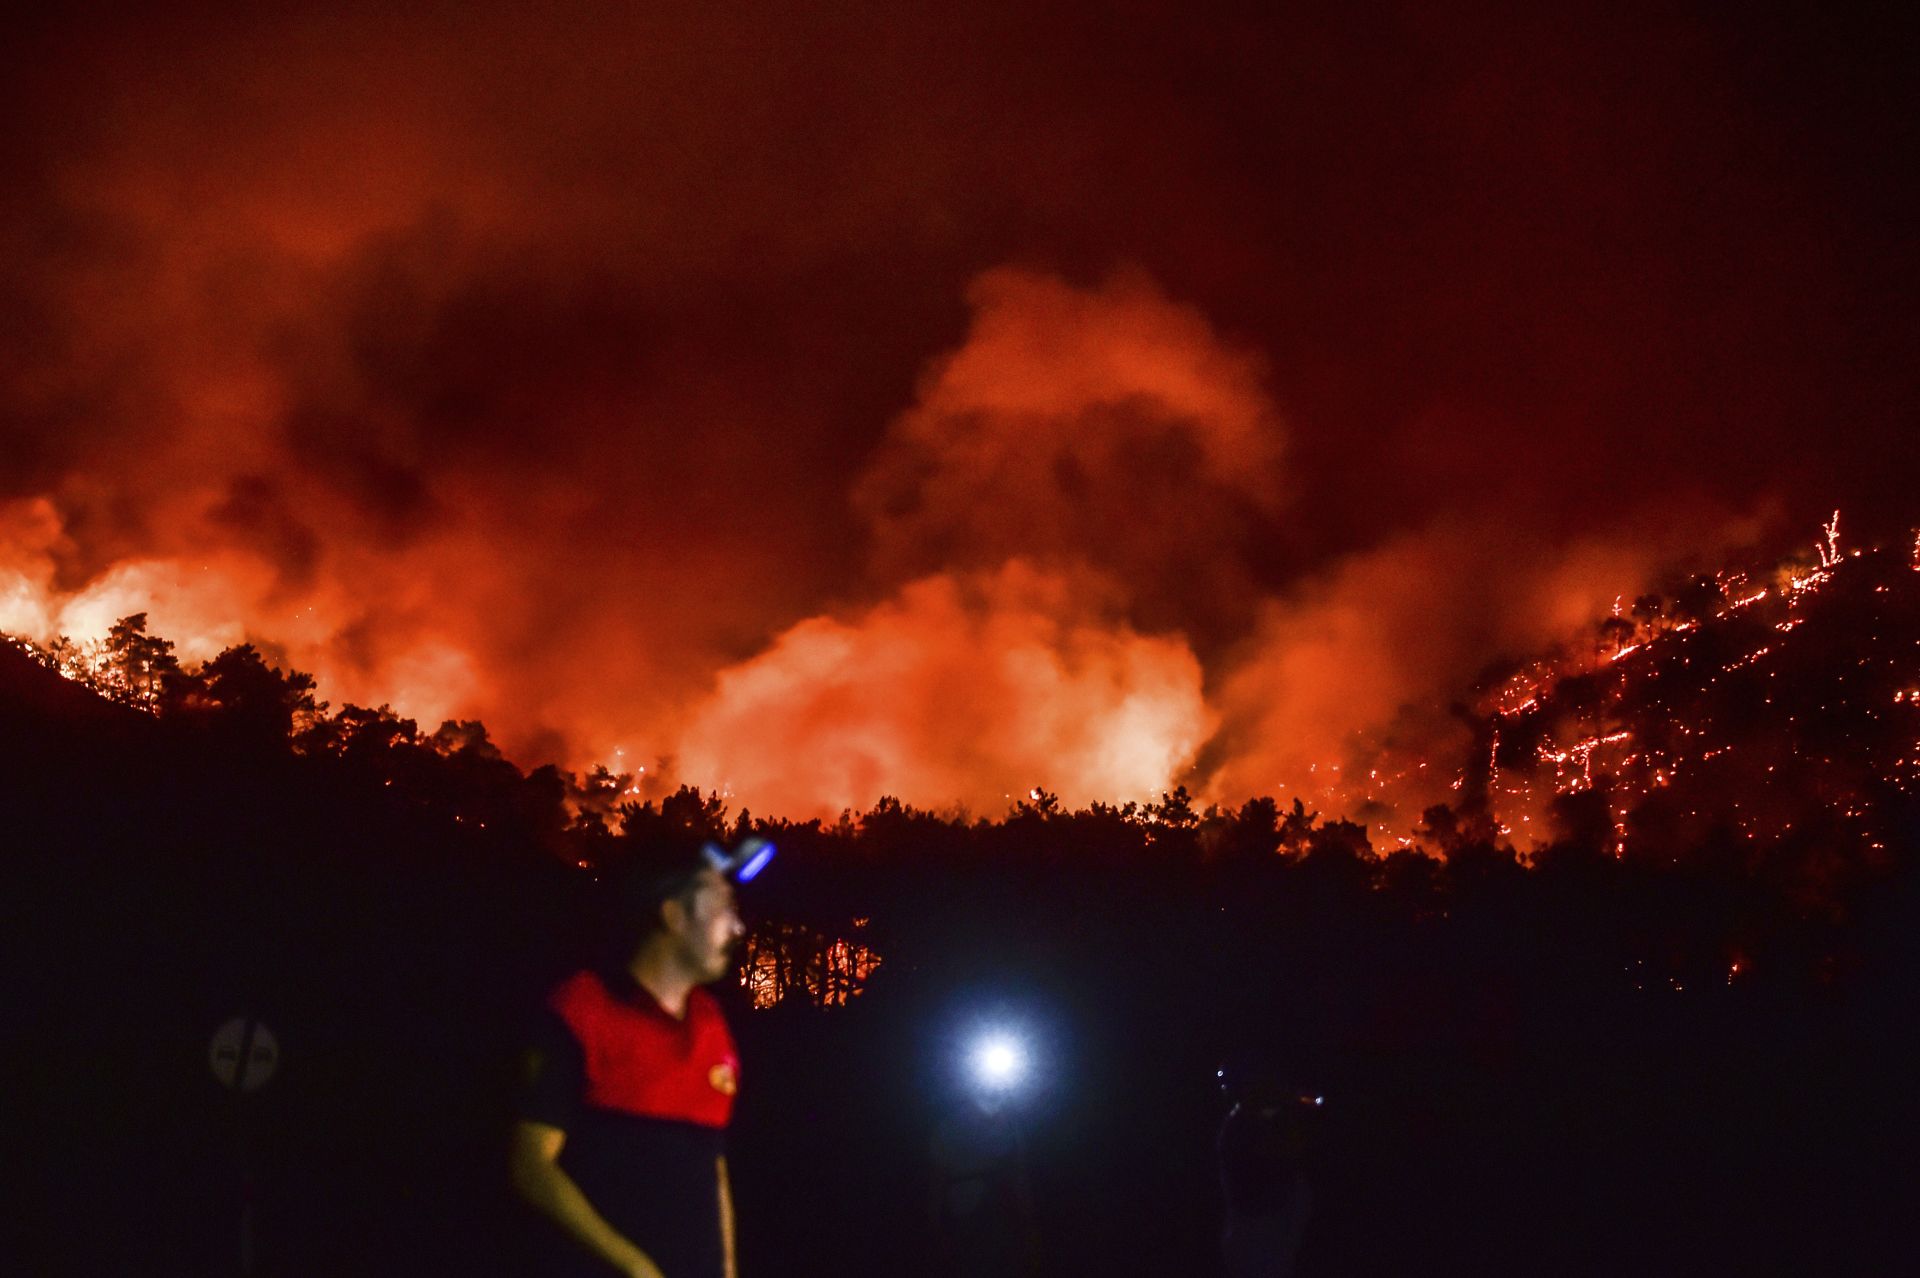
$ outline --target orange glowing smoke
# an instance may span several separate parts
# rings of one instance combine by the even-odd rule
[[[677,749],[678,774],[786,814],[831,814],[890,794],[917,805],[994,812],[1038,783],[1071,802],[1148,800],[1185,773],[1211,728],[1200,665],[1183,633],[1143,634],[1134,621],[1196,591],[1222,589],[1236,567],[1224,529],[1275,501],[1280,435],[1255,359],[1221,341],[1202,318],[1135,275],[1083,290],[1035,273],[996,270],[974,284],[974,325],[960,349],[935,363],[858,486],[857,501],[870,518],[879,579],[907,578],[877,605],[812,618],[781,632],[764,652],[717,675],[713,694],[694,707]]]
[[[1130,595],[1163,597],[1230,587],[1236,528],[1277,505],[1282,487],[1280,426],[1257,357],[1222,340],[1198,312],[1169,301],[1144,277],[1124,274],[1094,289],[1078,289],[1049,276],[1001,268],[977,279],[968,292],[975,318],[963,346],[929,366],[914,406],[894,423],[855,492],[870,521],[881,571],[897,573],[996,563],[1018,556],[1093,564],[1125,578]]]
[[[931,577],[906,585],[896,598],[846,620],[815,618],[786,631],[758,658],[720,674],[715,695],[696,710],[677,759],[681,775],[711,779],[756,808],[801,816],[864,809],[885,793],[925,806],[961,804],[980,814],[997,813],[1038,782],[1072,803],[1150,799],[1189,763],[1211,727],[1199,664],[1183,641],[1138,635],[1073,583],[1014,561],[990,577]]]
[[[650,785],[732,786],[740,803],[818,812],[879,797],[990,807],[1031,787],[1117,801],[1184,782],[1204,800],[1305,788],[1323,810],[1388,822],[1452,783],[1384,762],[1454,739],[1446,707],[1490,660],[1531,650],[1685,555],[1705,556],[1779,482],[1852,497],[1861,471],[1890,499],[1911,487],[1884,459],[1910,372],[1902,344],[1806,323],[1811,312],[1898,334],[1909,219],[1847,204],[1875,174],[1743,162],[1812,125],[1783,93],[1742,98],[1753,47],[1715,23],[1647,18],[1625,37],[1661,67],[1622,99],[1617,50],[1566,24],[1430,23],[1386,52],[1365,14],[1268,5],[1232,33],[1127,6],[1091,39],[1078,15],[1030,6],[494,5],[40,14],[0,48],[0,88],[14,121],[0,154],[0,629],[85,640],[138,611],[190,661],[242,640],[314,676],[331,702],[387,703],[416,719],[479,718],[519,762],[645,764]],[[1905,118],[1832,131],[1849,145],[1795,149],[1848,166],[1898,154]],[[1830,59],[1812,97],[1864,104],[1846,59]]]
[[[1435,753],[1458,732],[1435,708],[1495,652],[1532,650],[1641,586],[1661,555],[1709,538],[1715,518],[1669,519],[1663,542],[1599,537],[1576,543],[1458,522],[1425,528],[1337,561],[1281,597],[1262,597],[1246,558],[1253,538],[1275,536],[1284,513],[1283,433],[1258,360],[1135,273],[1084,289],[1043,274],[998,269],[975,282],[968,335],[929,370],[851,491],[870,551],[865,585],[853,601],[824,610],[799,607],[805,582],[778,579],[784,527],[743,506],[636,507],[624,527],[566,477],[420,459],[418,428],[401,421],[422,489],[371,515],[280,461],[275,476],[209,474],[158,501],[141,550],[82,571],[60,492],[11,502],[0,525],[0,626],[37,639],[98,637],[116,617],[140,611],[191,660],[243,639],[319,677],[323,697],[392,706],[429,724],[450,716],[483,718],[511,754],[580,767],[615,757],[664,760],[647,784],[695,783],[769,814],[831,815],[889,794],[920,806],[994,812],[1038,784],[1072,802],[1145,800],[1181,782],[1220,803],[1265,793],[1297,794],[1399,829],[1446,792],[1446,777],[1362,766],[1383,743]]]

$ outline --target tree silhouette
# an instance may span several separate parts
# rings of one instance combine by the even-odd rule
[[[165,707],[204,714],[225,735],[253,746],[287,748],[298,726],[303,732],[326,707],[316,699],[313,676],[296,670],[284,672],[268,664],[252,644],[241,644],[224,650],[194,673],[174,673],[165,692]]]
[[[173,653],[174,643],[147,633],[148,614],[141,612],[122,618],[111,626],[106,640],[102,679],[112,698],[153,712],[161,705],[166,687],[180,676],[180,665]]]

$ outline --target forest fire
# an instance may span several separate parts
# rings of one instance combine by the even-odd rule
[[[1784,565],[1775,572],[1780,588],[1752,586],[1745,570],[1724,570],[1684,607],[1649,595],[1629,622],[1617,604],[1601,629],[1614,637],[1588,659],[1575,643],[1482,690],[1476,703],[1480,762],[1455,773],[1449,803],[1461,812],[1481,811],[1522,854],[1561,827],[1552,813],[1557,802],[1589,791],[1604,797],[1619,856],[1656,806],[1663,821],[1730,822],[1748,840],[1783,834],[1815,817],[1794,807],[1838,813],[1862,847],[1880,847],[1882,815],[1868,796],[1886,782],[1911,792],[1906,739],[1871,710],[1875,703],[1907,704],[1915,695],[1901,683],[1913,666],[1900,658],[1898,633],[1910,633],[1915,621],[1912,594],[1879,569],[1889,557],[1879,550],[1842,551],[1838,511],[1823,527],[1814,566]],[[1348,796],[1330,778],[1312,796],[1317,802],[1385,814],[1419,809],[1419,771],[1437,760],[1396,758],[1389,751],[1372,771],[1364,796]],[[1790,760],[1797,778],[1820,777],[1812,796],[1795,800],[1774,783]],[[1887,620],[1856,635],[1844,619],[1865,605]],[[1811,610],[1844,583],[1847,599],[1838,615]],[[1800,742],[1813,735],[1833,744],[1809,759]],[[1866,691],[1870,680],[1888,689],[1878,696]],[[1757,793],[1739,797],[1754,775]]]
[[[18,48],[21,105],[46,133],[18,153],[5,278],[18,301],[0,405],[21,446],[0,489],[0,629],[40,644],[77,675],[117,620],[142,613],[188,664],[243,643],[314,677],[323,696],[431,722],[484,720],[507,756],[630,777],[642,796],[692,783],[768,809],[830,817],[887,795],[989,813],[1038,782],[1070,803],[1145,801],[1181,783],[1219,804],[1293,791],[1403,833],[1448,787],[1459,728],[1441,709],[1496,655],[1540,652],[1612,602],[1606,661],[1637,668],[1693,620],[1633,618],[1624,601],[1673,562],[1717,554],[1820,491],[1904,522],[1904,480],[1881,462],[1906,364],[1859,343],[1817,350],[1803,322],[1814,279],[1864,290],[1905,241],[1908,218],[1855,225],[1834,213],[1831,182],[1744,167],[1709,215],[1679,227],[1706,139],[1762,141],[1764,111],[1721,117],[1716,65],[1662,81],[1721,123],[1696,138],[1642,121],[1617,138],[1595,113],[1566,138],[1541,124],[1613,79],[1584,44],[1562,74],[1517,85],[1519,132],[1478,84],[1507,74],[1463,26],[1451,73],[1398,106],[1446,126],[1381,133],[1365,75],[1303,83],[1329,150],[1402,199],[1358,201],[1343,182],[1283,183],[1230,122],[1149,110],[1150,129],[1069,104],[1137,100],[1138,77],[1078,63],[959,75],[940,37],[902,47],[863,26],[848,68],[810,65],[816,32],[743,40],[727,18],[576,41],[502,12],[473,27],[343,22],[339,46],[276,38],[280,22],[177,33],[192,56],[153,59],[150,35],[53,28]],[[1836,508],[1793,574],[1723,580],[1722,613],[1817,593],[1851,558]],[[1554,211],[1459,202],[1457,158],[1496,138]],[[1270,107],[1268,79],[1200,58],[1249,120]],[[1101,200],[1064,178],[1093,153],[1127,157]],[[1457,278],[1503,282],[1503,311],[1458,304]],[[688,40],[671,76],[631,73]],[[1156,86],[1164,107],[1184,100],[1192,68]],[[826,153],[847,173],[825,196],[813,164]],[[1007,134],[977,127],[1006,109],[1026,125]],[[1812,242],[1776,275],[1749,266]],[[991,138],[1037,148],[1010,166]],[[1592,237],[1590,214],[1617,217],[1621,233]],[[1695,260],[1725,291],[1668,268]],[[1501,713],[1538,713],[1519,686]]]
[[[1907,455],[1919,393],[1915,38],[1897,5],[1605,6],[527,3],[35,7],[0,50],[0,786],[11,970],[20,975],[22,1206],[6,1248],[22,1273],[493,1274],[569,1261],[623,1272],[896,1278],[939,1261],[991,1273],[1439,1273],[1644,1273],[1653,1264],[1823,1275],[1909,1252],[1900,1123],[1915,1094],[1901,1047],[1920,973],[1920,499]],[[271,1023],[273,1086],[250,1069]]]
[[[842,1006],[860,994],[883,960],[859,938],[868,920],[854,919],[854,939],[825,937],[797,925],[778,925],[752,933],[747,937],[742,980],[754,1008],[770,1008],[793,996],[817,1007]]]
[[[1630,619],[1616,602],[1591,649],[1571,640],[1476,694],[1472,722],[1482,750],[1461,762],[1381,747],[1360,763],[1309,765],[1305,786],[1277,794],[1364,819],[1405,847],[1415,842],[1412,815],[1434,803],[1432,778],[1450,775],[1448,803],[1462,813],[1480,813],[1523,854],[1561,827],[1555,804],[1588,792],[1604,797],[1616,855],[1625,853],[1656,795],[1665,820],[1732,822],[1747,839],[1790,831],[1809,805],[1840,813],[1864,844],[1880,844],[1873,788],[1880,781],[1909,791],[1915,783],[1912,732],[1887,734],[1871,705],[1920,705],[1898,637],[1916,618],[1910,576],[1886,577],[1880,550],[1840,551],[1837,515],[1824,526],[1816,567],[1781,566],[1779,590],[1750,588],[1743,569],[1699,579],[1671,600],[1651,595],[1638,599]],[[157,712],[181,663],[166,638],[148,634],[145,616],[132,616],[96,639],[14,640],[41,663],[118,701]],[[569,782],[577,810],[611,822],[618,808],[657,793],[667,782],[615,749],[612,761]],[[864,979],[872,960],[827,948],[817,962],[816,994]],[[1803,782],[1801,798],[1783,795],[1769,781],[1789,759]],[[1837,743],[1830,751],[1810,755],[1801,742],[1810,735]],[[298,723],[311,726],[324,716],[324,707],[299,712]],[[1865,609],[1871,624],[1848,623]]]

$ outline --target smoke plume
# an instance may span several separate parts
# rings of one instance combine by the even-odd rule
[[[1078,801],[1188,783],[1222,801],[1288,784],[1445,705],[1478,668],[1720,543],[1731,513],[1774,510],[1795,530],[1844,505],[1851,529],[1909,534],[1913,485],[1888,459],[1916,396],[1908,146],[1911,45],[1866,17],[1820,24],[1845,57],[1803,58],[1805,30],[1764,17],[1540,10],[1451,16],[1252,6],[1223,23],[1152,3],[1112,14],[987,2],[906,13],[898,5],[473,5],[45,13],[14,28],[0,59],[0,441],[0,630],[93,638],[139,610],[191,660],[242,640],[318,677],[323,697],[484,721],[520,762],[676,758],[678,779],[817,813],[879,796],[980,808],[1039,784]]]
[[[719,674],[717,688],[683,741],[678,763],[682,776],[712,778],[749,803],[800,816],[866,808],[884,794],[929,807],[961,806],[980,814],[997,814],[1033,787],[1045,788],[1073,804],[1150,799],[1196,752],[1210,728],[1198,661],[1180,638],[1141,636],[1115,617],[1098,589],[1015,561],[990,574],[936,576],[910,582],[894,598],[846,619],[814,617],[784,632],[765,653]]]

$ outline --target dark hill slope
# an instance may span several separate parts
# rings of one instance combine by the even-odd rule
[[[376,1254],[381,1272],[461,1270],[494,1242],[459,1222],[493,1191],[500,1117],[518,1025],[532,989],[553,968],[567,881],[522,839],[472,832],[345,772],[335,761],[249,746],[213,721],[175,725],[111,703],[0,646],[0,891],[7,903],[4,955],[11,993],[8,1068],[25,1126],[15,1132],[26,1191],[4,1250],[30,1259],[17,1273],[114,1273],[136,1255],[143,1273],[226,1273],[237,1246],[241,1144],[250,1146],[277,1248],[302,1251],[301,1272],[363,1272]],[[268,1087],[243,1101],[217,1087],[207,1061],[209,1037],[224,1020],[242,1014],[261,1017],[280,1041],[282,1064]],[[476,1257],[408,1256],[423,1238],[472,1241]]]

